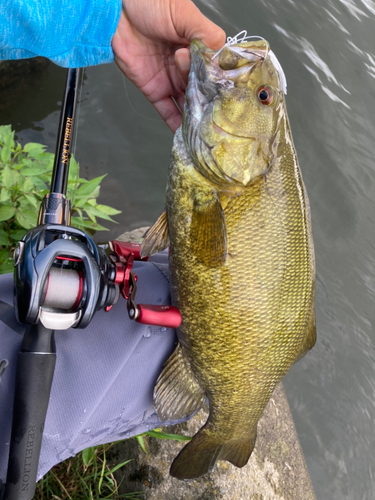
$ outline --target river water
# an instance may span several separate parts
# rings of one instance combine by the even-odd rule
[[[375,0],[230,0],[208,0],[199,5],[206,14],[221,25],[231,37],[243,29],[267,39],[283,67],[288,81],[287,105],[296,148],[310,199],[317,266],[316,306],[318,341],[311,353],[293,367],[285,379],[285,386],[313,484],[318,500],[371,500],[375,498],[375,342],[374,319],[375,279],[375,142]],[[101,201],[123,210],[110,232],[97,235],[100,240],[112,238],[126,230],[152,223],[163,209],[165,181],[172,141],[172,134],[144,98],[121,74],[114,64],[87,69],[82,92],[76,153],[84,176],[89,178],[108,172],[101,194]],[[13,123],[19,140],[43,142],[53,151],[56,138],[59,107],[64,85],[65,71],[50,64],[41,73],[18,82],[13,91],[0,105],[0,123]]]

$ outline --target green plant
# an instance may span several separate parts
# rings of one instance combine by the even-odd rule
[[[106,457],[106,453],[115,443],[87,448],[74,457],[68,459],[52,468],[38,483],[34,500],[64,500],[68,499],[75,500],[123,499],[134,500],[143,500],[143,492],[118,494],[119,485],[114,473],[132,460],[126,460],[110,469]],[[148,454],[148,447],[145,438],[149,437],[181,441],[190,441],[191,437],[182,435],[165,433],[158,429],[142,433],[134,437],[138,442],[144,452]]]
[[[106,453],[112,445],[110,444],[89,448],[74,457],[68,459],[52,468],[37,484],[34,500],[101,500],[108,499],[115,500],[120,499],[137,500],[141,500],[143,496],[142,492],[127,493],[122,495],[118,493],[118,484],[113,473],[132,460],[127,460],[119,464],[112,468],[110,468],[106,459]]]
[[[151,431],[147,431],[141,434],[134,436],[135,439],[137,439],[138,443],[142,449],[146,454],[148,453],[147,446],[145,442],[144,437],[151,437],[161,439],[173,440],[182,442],[189,441],[192,439],[191,437],[179,434],[174,434],[162,432],[161,428],[158,428]]]
[[[0,126],[0,274],[12,271],[12,255],[16,244],[28,230],[36,226],[38,213],[41,201],[49,191],[54,155],[45,151],[46,146],[36,143],[28,143],[23,147],[19,143],[14,141],[14,133],[10,125]],[[96,178],[89,181],[79,177],[79,164],[71,157],[68,182],[67,197],[71,200],[72,212],[71,225],[92,234],[98,230],[108,230],[97,222],[97,218],[103,219],[115,222],[110,216],[122,213],[110,206],[98,204],[97,200],[100,190],[100,184],[105,175]]]

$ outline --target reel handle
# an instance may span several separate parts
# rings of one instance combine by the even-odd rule
[[[176,307],[169,305],[163,305],[137,304],[134,309],[129,309],[129,316],[138,323],[150,325],[161,326],[174,329],[179,327],[181,323],[181,316],[180,312]],[[134,310],[133,318],[132,317],[132,310]]]

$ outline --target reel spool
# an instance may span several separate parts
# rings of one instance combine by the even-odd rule
[[[60,309],[68,311],[77,309],[82,298],[84,285],[84,280],[82,271],[74,269],[65,268],[63,266],[59,267],[51,267],[47,277],[45,294],[42,306],[43,308],[56,309]],[[58,257],[58,259],[66,259],[63,257]],[[64,261],[69,262],[68,258]]]

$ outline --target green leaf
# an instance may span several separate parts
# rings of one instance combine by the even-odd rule
[[[87,206],[81,207],[84,209],[91,219],[92,220],[93,220],[92,217],[98,217],[103,219],[108,220],[112,222],[117,223],[117,222],[112,219],[109,215],[107,215],[99,210],[95,207],[90,206],[86,205]]]
[[[16,241],[20,241],[22,239],[26,232],[24,229],[17,229],[19,230],[10,231],[10,237],[14,240]]]
[[[11,134],[12,134],[12,130],[11,125],[4,125],[0,126],[0,142],[3,143],[6,141],[6,137]]]
[[[16,215],[16,219],[20,226],[26,229],[30,229],[36,226],[37,222],[37,214],[35,210],[25,209],[21,211],[23,212],[18,211]]]
[[[35,143],[31,142],[25,145],[23,149],[24,149],[25,153],[26,151],[29,155],[31,153],[35,155],[36,154],[38,155],[45,152],[46,146],[43,145],[39,143]]]
[[[148,436],[153,437],[160,439],[174,440],[179,441],[190,441],[192,438],[188,436],[181,435],[175,434],[170,434],[162,432],[155,430],[151,430],[153,431],[148,431],[144,433],[144,434]]]
[[[75,201],[73,207],[74,208],[81,207],[82,209],[87,202],[88,202],[89,196],[89,195],[85,196],[77,196],[75,197]]]
[[[97,204],[99,205],[96,205],[96,208],[103,213],[107,214],[108,215],[116,215],[122,213],[122,212],[116,209],[106,205]]]
[[[69,175],[68,182],[76,182],[78,181],[79,173],[79,165],[77,162],[74,158],[75,157],[71,157],[69,168]]]
[[[2,173],[2,183],[5,187],[9,189],[13,187],[14,183],[12,172],[12,170],[7,165],[3,168]]]
[[[26,170],[33,167],[33,162],[32,160],[25,157],[21,154],[20,153],[17,157],[17,165],[13,165],[13,169],[17,170],[18,171],[23,174],[24,171],[28,171]]]
[[[47,181],[41,180],[43,179],[37,177],[33,177],[33,182],[35,186],[35,189],[38,190],[42,191],[47,189],[46,182]],[[49,189],[46,191],[49,192]]]
[[[23,179],[24,179],[21,174],[13,170],[12,173],[12,177],[13,185],[18,187],[19,188],[23,183]]]
[[[16,212],[14,207],[13,206],[0,204],[0,221],[8,220],[12,218]]]
[[[11,157],[11,150],[14,143],[13,136],[14,138],[14,131],[11,131],[11,133],[7,133],[4,138],[3,142],[3,146],[1,150],[0,159],[1,157],[2,162],[6,163],[10,161]]]
[[[125,465],[133,460],[134,459],[129,459],[117,465],[109,471],[106,472],[105,475],[106,476],[113,474],[116,471]]]
[[[2,188],[0,191],[0,204],[1,202],[5,202],[9,200],[10,200],[11,197],[9,192],[6,188]]]
[[[89,229],[95,231],[108,231],[108,229],[104,227],[97,223],[91,222],[93,221],[83,219],[83,220],[77,217],[72,217],[71,224],[74,227],[76,227],[80,229]]]
[[[26,177],[25,181],[24,182],[22,187],[23,191],[27,193],[28,192],[32,191],[35,186],[34,182],[32,177]]]
[[[84,449],[82,452],[82,456],[83,462],[85,466],[88,466],[91,460],[94,458],[95,454],[95,447],[91,447]]]
[[[36,196],[29,194],[24,194],[24,196],[28,201],[30,204],[34,206],[34,207],[39,209],[40,201]]]
[[[25,177],[32,176],[37,176],[44,173],[48,172],[48,170],[44,166],[42,167],[34,167],[23,169],[22,170],[22,175],[27,176]]]
[[[80,186],[78,190],[77,195],[81,196],[86,195],[93,194],[100,183],[107,174],[104,175],[96,178],[95,178],[85,184]]]
[[[106,457],[105,450],[103,447],[103,462],[98,485],[98,490],[100,494],[101,492],[101,488],[104,477],[104,474],[106,462]]]
[[[79,216],[79,218],[83,220],[83,211],[79,208],[75,207],[74,210],[76,210],[78,212]],[[73,214],[73,209],[72,212]],[[72,218],[74,218],[73,216]]]
[[[8,235],[4,230],[0,229],[0,245],[5,246],[9,246],[10,244],[9,236]]]
[[[147,454],[148,454],[148,452],[146,448],[145,442],[144,441],[142,433],[141,435],[139,435],[135,436],[137,440],[143,451]]]

